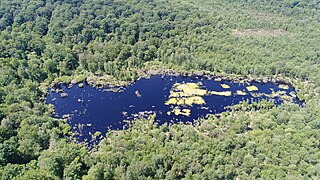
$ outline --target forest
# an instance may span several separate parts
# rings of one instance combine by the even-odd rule
[[[271,0],[267,1],[249,0],[206,0],[200,1],[184,0],[0,0],[0,179],[183,179],[320,179],[320,2],[316,0]],[[135,121],[128,130],[110,131],[97,147],[91,150],[80,144],[69,140],[70,126],[63,120],[51,117],[52,107],[44,103],[47,88],[53,83],[69,83],[73,81],[80,82],[90,76],[95,77],[107,76],[110,81],[133,81],[139,78],[142,72],[149,70],[169,70],[184,72],[207,71],[220,76],[235,76],[255,78],[277,78],[288,79],[296,90],[299,98],[304,101],[304,105],[286,104],[276,107],[256,108],[245,103],[234,109],[224,113],[218,118],[213,115],[205,119],[198,119],[195,124],[168,124],[158,125],[155,116]]]

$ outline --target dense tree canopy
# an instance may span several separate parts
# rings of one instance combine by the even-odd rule
[[[271,1],[243,0],[239,1],[211,0],[195,1],[189,0],[0,0],[0,179],[63,179],[165,179],[190,178],[201,179],[316,179],[320,177],[320,4],[317,0],[299,0]],[[205,70],[220,75],[234,75],[258,77],[284,77],[289,79],[297,90],[299,98],[305,101],[304,108],[293,105],[285,105],[256,111],[250,105],[242,104],[242,109],[225,113],[219,118],[212,116],[193,125],[174,124],[158,126],[152,117],[148,120],[139,120],[126,131],[110,132],[97,149],[90,151],[81,145],[70,141],[66,138],[70,128],[65,122],[51,117],[52,107],[43,103],[44,92],[42,87],[51,82],[68,82],[74,79],[83,80],[88,73],[95,76],[108,75],[117,80],[131,81],[136,79],[144,69],[171,69],[183,71]]]

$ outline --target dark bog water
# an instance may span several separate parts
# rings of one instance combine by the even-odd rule
[[[123,89],[123,92],[118,92],[106,91],[109,89],[98,89],[86,84],[81,88],[76,85],[70,88],[62,84],[60,88],[69,95],[63,99],[60,94],[55,91],[49,91],[46,102],[55,105],[57,115],[61,118],[67,114],[72,114],[68,121],[76,134],[79,141],[90,140],[96,141],[100,131],[103,136],[109,129],[123,129],[126,124],[122,121],[127,118],[132,120],[136,117],[156,113],[156,118],[160,123],[181,121],[186,122],[191,121],[200,117],[204,117],[208,114],[217,114],[225,111],[225,107],[236,104],[244,100],[251,102],[263,99],[272,99],[276,105],[289,101],[296,103],[300,103],[294,94],[294,89],[291,87],[284,87],[280,88],[278,84],[269,83],[265,84],[258,83],[246,84],[234,83],[230,81],[221,81],[184,77],[166,76],[162,79],[160,75],[158,76],[153,76],[149,79],[140,79],[135,83]],[[176,95],[189,97],[189,105],[181,103],[186,101]],[[181,84],[186,84],[190,86],[188,90],[181,90]],[[258,88],[250,92],[247,88],[253,85]],[[178,92],[174,95],[173,91]],[[206,94],[200,94],[206,91]],[[196,99],[191,98],[196,97]]]

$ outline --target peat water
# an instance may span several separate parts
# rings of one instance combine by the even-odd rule
[[[86,84],[81,88],[75,84],[71,89],[64,85],[59,85],[63,92],[69,96],[62,98],[60,94],[53,89],[49,91],[46,102],[55,106],[56,113],[59,118],[65,117],[65,115],[70,114],[68,121],[79,142],[87,140],[91,141],[93,136],[105,135],[108,130],[124,129],[126,124],[123,120],[133,120],[138,117],[144,116],[155,113],[157,121],[161,124],[180,121],[185,122],[191,121],[200,117],[204,117],[208,114],[217,114],[226,111],[225,107],[233,105],[245,100],[249,100],[249,103],[263,99],[270,99],[269,95],[275,92],[279,92],[287,97],[291,97],[291,102],[299,104],[300,103],[294,94],[294,89],[291,87],[281,88],[280,84],[264,83],[235,83],[231,81],[221,80],[211,80],[203,78],[196,78],[177,76],[163,76],[159,75],[148,78],[143,78],[128,87],[122,88],[122,92],[114,92],[107,88],[95,88]],[[225,95],[209,94],[201,96],[206,104],[179,105],[179,107],[186,110],[187,114],[177,114],[172,111],[178,107],[178,105],[165,103],[171,98],[169,96],[176,84],[187,84],[199,84],[199,89],[218,92],[229,92],[229,95]],[[274,96],[272,99],[276,105],[284,103],[284,99],[279,96]],[[247,86],[253,86],[258,89],[250,91]],[[241,95],[238,94],[241,90]]]

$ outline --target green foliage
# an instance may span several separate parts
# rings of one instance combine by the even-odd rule
[[[319,2],[306,0],[266,1],[235,1],[213,0],[196,1],[188,0],[131,0],[105,1],[101,0],[85,1],[58,0],[48,1],[1,0],[0,7],[0,179],[182,179],[318,179],[320,170],[319,134],[320,124],[320,75]],[[101,81],[100,77],[129,81],[136,80],[141,72],[153,68],[162,69],[173,69],[182,71],[205,70],[221,75],[229,74],[252,77],[284,77],[294,84],[299,98],[305,101],[304,108],[293,105],[283,105],[275,108],[271,102],[262,102],[250,104],[244,102],[231,108],[230,113],[223,113],[219,119],[212,116],[195,124],[195,126],[178,124],[157,126],[153,120],[139,120],[128,130],[109,134],[97,151],[90,152],[80,145],[67,141],[65,137],[70,131],[70,127],[64,122],[50,117],[51,108],[43,103],[44,92],[43,83],[59,83],[80,82],[89,77],[94,80]]]

